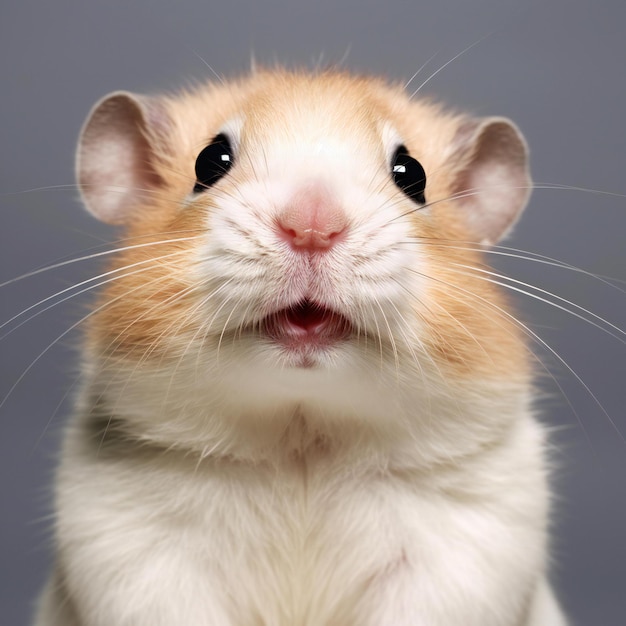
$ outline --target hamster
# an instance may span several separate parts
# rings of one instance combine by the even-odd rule
[[[532,361],[525,334],[504,296],[484,275],[484,250],[506,235],[525,207],[530,187],[527,147],[517,127],[505,118],[475,118],[408,96],[399,85],[333,70],[310,72],[277,69],[172,95],[146,97],[117,91],[96,104],[82,130],[77,155],[77,175],[85,205],[100,220],[121,225],[125,238],[107,267],[107,279],[85,325],[81,391],[67,431],[55,485],[55,567],[39,603],[35,626],[563,626],[566,621],[548,582],[547,528],[550,503],[544,429],[535,417]]]

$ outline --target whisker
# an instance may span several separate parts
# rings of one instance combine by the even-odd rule
[[[63,332],[42,351],[35,358],[21,374],[11,387],[0,403],[0,409],[4,405],[15,389],[30,371],[50,349],[71,332],[97,313],[132,293],[140,289],[145,288],[145,284],[142,284],[106,302],[92,310],[73,324]],[[181,254],[188,253],[187,249],[173,253],[144,261],[152,264],[149,267],[145,267],[110,278],[98,284],[81,291],[82,292],[87,291],[96,287],[133,275],[149,271],[153,266],[154,262],[158,262],[164,258]],[[77,293],[67,297],[55,304],[60,304],[62,301],[79,294]],[[95,278],[100,278],[111,273],[108,272]],[[143,264],[143,261],[133,265]],[[130,266],[121,269],[122,271]],[[42,313],[42,310],[36,314]]]
[[[560,184],[554,183],[535,183],[528,185],[521,185],[517,186],[505,185],[494,185],[468,188],[447,196],[428,202],[423,205],[418,205],[412,206],[409,210],[394,217],[387,221],[390,223],[407,216],[427,209],[437,205],[443,202],[454,201],[480,194],[482,191],[503,189],[512,190],[521,190],[525,189],[534,190],[566,190],[583,192],[610,196],[615,197],[626,198],[626,195],[618,193]],[[401,196],[402,201],[407,199]]]
[[[400,318],[407,327],[410,332],[411,336],[418,344],[423,353],[428,357],[430,361],[442,378],[444,378],[440,370],[438,365],[427,349],[422,340],[415,332],[404,318],[404,317],[398,310],[395,304],[391,301],[389,301],[400,317]],[[481,348],[484,349],[476,339],[463,327],[457,319],[453,316],[443,307],[436,302],[433,303],[438,306],[464,329],[470,337],[472,337]],[[413,299],[414,297],[410,290],[397,279],[393,278],[391,279],[408,294],[410,299]],[[424,373],[420,363],[418,365],[422,379],[424,379]],[[420,303],[428,310],[424,303]],[[423,319],[419,312],[416,313]],[[445,339],[440,335],[439,335],[442,340]],[[404,334],[405,339],[408,337]],[[416,273],[421,275],[418,271]]]
[[[136,318],[117,334],[102,351],[100,358],[102,358],[131,327],[145,317],[157,310],[165,306],[177,301],[201,287],[201,285],[192,285],[156,304]],[[139,369],[147,360],[154,350],[160,340],[174,325],[177,321],[174,321],[152,341],[151,345],[144,353],[135,365],[132,372],[127,375],[125,383],[120,394],[118,394],[118,400],[123,394],[123,392]],[[155,283],[159,283],[162,279],[158,277],[133,289],[125,295],[132,293],[145,288]],[[112,378],[100,392],[95,404],[104,396],[114,381]],[[101,362],[101,370],[104,370],[108,365],[113,355],[112,353]],[[100,442],[100,446],[102,445],[106,436],[110,420],[103,432]],[[113,406],[112,415],[116,412],[117,404]],[[181,267],[180,272],[182,274],[186,273],[185,269]]]
[[[457,59],[482,42],[493,35],[497,31],[493,31],[484,35],[479,39],[468,46],[449,60],[436,70],[415,89],[409,97],[409,99],[413,99],[424,86],[432,79]]]
[[[158,310],[176,302],[199,289],[199,285],[192,285],[156,304],[136,318],[117,334],[103,351],[104,355],[114,345],[116,341],[126,333],[134,325],[147,316]],[[148,360],[162,339],[176,324],[178,320],[174,320],[157,336],[153,338],[150,344],[136,363],[132,371],[126,376],[126,380],[121,390],[117,395],[118,400],[124,396],[124,393],[130,383],[139,370]],[[101,392],[100,397],[105,395],[113,381],[110,381],[107,385]],[[180,329],[189,317],[188,314],[178,326]],[[111,357],[107,357],[103,364],[106,367]]]
[[[423,343],[420,339],[394,303],[390,300],[389,302],[395,311],[402,324],[398,331],[402,334],[411,356],[418,369],[418,370],[423,381],[425,379],[424,372],[419,359],[413,348],[411,339],[416,342],[421,349],[423,353],[428,355],[430,360],[438,371],[438,367],[432,358],[428,353]],[[408,331],[408,336],[406,331]]]
[[[474,188],[465,190],[436,200],[430,201],[423,205],[415,205],[405,212],[391,218],[385,225],[389,225],[395,221],[416,213],[420,211],[426,210],[443,202],[453,201],[476,195],[478,195],[483,188]],[[402,193],[398,195],[399,203],[407,201]],[[510,185],[505,188],[511,189]],[[522,189],[527,187],[518,187]]]
[[[210,329],[213,323],[217,318],[219,314],[224,308],[228,304],[232,301],[232,296],[228,296],[221,305],[220,305],[209,323],[207,331]],[[220,351],[223,337],[225,330],[224,326],[218,337],[218,341],[216,351],[216,363],[219,363],[220,355]],[[208,332],[204,334],[204,339],[206,339]],[[231,316],[233,311],[231,310]]]
[[[63,394],[49,418],[47,420],[31,449],[30,455],[33,455],[41,443],[59,412],[69,396],[73,392],[75,388],[82,379],[82,374],[75,377],[71,384]]]
[[[373,308],[372,303],[368,301],[368,303],[376,331],[375,336],[379,347],[380,359],[380,368],[382,372],[384,363],[384,351],[382,337],[376,314]]]
[[[186,45],[187,49],[203,63],[217,79],[220,83],[223,87],[225,84],[224,78],[219,74],[216,71],[199,53],[188,45]]]
[[[171,257],[187,253],[187,251],[183,250],[158,257],[144,260],[119,268],[114,269],[71,286],[53,294],[28,307],[12,317],[0,325],[0,330],[4,327],[30,311],[66,293],[71,292],[78,288],[88,284],[90,285],[85,288],[70,294],[58,300],[29,316],[16,325],[0,337],[0,341],[28,322],[49,310],[65,302],[82,294],[125,277],[150,270],[154,262]],[[148,265],[148,266],[132,272],[120,273],[134,267]],[[103,277],[120,274],[112,278],[91,284],[103,278]]]
[[[377,297],[373,296],[374,301],[379,309],[388,332],[388,333],[396,367],[396,377],[398,381],[400,378],[400,365],[397,345],[387,317],[384,310]],[[382,342],[382,336],[381,339]]]
[[[436,52],[424,62],[403,86],[403,90],[406,90],[412,82],[421,72],[440,52]]]
[[[396,242],[400,244],[419,245],[424,241],[429,246],[439,246],[447,249],[477,252],[499,256],[508,257],[531,262],[535,262],[582,274],[600,282],[614,289],[626,294],[626,290],[617,286],[613,282],[626,282],[616,278],[599,275],[556,258],[525,250],[499,245],[487,247],[475,242],[467,241],[438,239],[419,236],[411,240]]]
[[[536,333],[513,315],[497,305],[478,295],[459,286],[444,280],[428,276],[429,279],[461,292],[485,304],[489,307],[497,311],[503,316],[514,322],[524,333],[546,349],[569,371],[597,405],[620,438],[625,445],[626,439],[597,397],[574,369],[544,340]],[[406,269],[413,271],[410,267]]]
[[[227,288],[230,283],[235,279],[232,277],[214,289],[200,300],[183,318],[178,325],[178,329],[182,328],[196,313],[199,310],[209,302],[212,298],[223,290]],[[170,383],[165,398],[169,398],[170,388],[175,375],[178,369],[182,363],[191,346],[195,343],[196,339],[204,327],[200,323],[197,329],[187,343],[187,345],[178,359],[170,378]],[[165,330],[155,341],[159,341],[162,336],[173,328],[176,322],[172,322]],[[198,370],[198,362],[196,362],[196,373]],[[205,336],[200,344],[203,345]],[[180,332],[176,329],[175,333]]]
[[[11,387],[8,392],[0,402],[0,408],[2,408],[15,389],[30,371],[50,349],[71,332],[91,317],[96,314],[107,306],[127,295],[128,294],[123,294],[104,304],[91,311],[76,322],[59,335],[41,351],[21,374]]]
[[[558,379],[552,372],[549,367],[539,355],[528,347],[526,347],[527,352],[534,359],[550,378],[553,384],[557,387],[576,419],[583,432],[584,436],[591,448],[595,453],[595,447],[581,417]],[[460,327],[466,331],[467,335],[474,339],[486,355],[487,353],[485,347],[453,316],[448,313],[451,318],[459,323]],[[464,302],[461,298],[451,293],[447,294],[458,302]],[[510,335],[511,331],[501,324],[495,322],[501,328]],[[504,319],[504,315],[497,311],[499,317]],[[512,318],[517,324],[518,320],[512,316]],[[439,305],[441,309],[447,312],[445,308]],[[432,278],[432,277],[422,274],[426,278]],[[452,284],[444,283],[450,286],[455,287]],[[525,333],[528,337],[528,333]]]
[[[12,196],[16,196],[43,191],[68,190],[74,190],[78,189],[78,185],[75,183],[65,184],[53,185],[38,187],[22,190],[13,191],[5,192],[0,193],[0,197]]]
[[[572,307],[579,310],[605,324],[619,333],[626,336],[626,331],[625,331],[598,315],[581,306],[553,293],[530,284],[484,269],[463,264],[451,263],[456,266],[472,271],[459,273],[469,276],[475,276],[473,272],[478,272],[506,280],[525,287],[528,289],[532,289],[561,301]],[[626,340],[620,337],[606,328],[580,314],[565,307],[524,289],[519,288],[502,281],[491,279],[484,276],[476,276],[477,278],[506,288],[538,300],[570,314],[588,323],[602,331],[605,332],[618,341],[626,345]]]
[[[155,242],[150,242],[122,247],[82,256],[61,261],[26,273],[8,280],[0,284],[0,288],[4,287],[21,280],[25,279],[78,262],[89,260],[126,251],[160,245],[170,243],[175,243],[194,240],[200,238],[201,234],[197,236],[162,240]],[[104,245],[116,245],[114,243]],[[98,245],[96,248],[103,247]]]
[[[539,182],[533,184],[532,189],[551,190],[559,190],[574,191],[593,194],[603,195],[620,198],[626,198],[626,194],[624,194],[602,190],[556,183]]]
[[[42,439],[71,390],[83,379],[82,373],[75,377],[70,387],[65,393],[61,399],[52,415],[47,422],[33,449],[35,449]],[[126,296],[129,294],[144,288],[156,282],[159,282],[160,278],[152,280],[126,292]],[[103,431],[98,448],[99,452],[106,436],[112,417],[110,417],[106,427]],[[120,332],[108,345],[102,352],[103,356],[107,351],[121,335]],[[94,404],[97,405],[110,385],[108,385],[99,394]],[[105,368],[109,361],[109,356],[100,365],[101,372]],[[114,303],[108,302],[107,305]]]

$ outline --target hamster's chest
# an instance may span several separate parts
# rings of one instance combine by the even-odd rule
[[[218,584],[242,593],[223,597],[225,610],[235,624],[363,624],[386,580],[403,574],[402,569],[406,568],[405,542],[409,535],[400,506],[393,502],[375,475],[350,478],[324,469],[320,463],[307,464],[298,459],[287,468],[234,468],[196,488],[197,500],[187,503],[194,512],[195,524],[185,530],[190,547],[202,560],[205,583],[210,588]],[[345,516],[348,508],[352,515]]]
[[[113,533],[120,538],[134,536],[131,555],[118,545],[130,567],[152,574],[158,570],[170,579],[168,589],[191,588],[218,603],[233,624],[367,624],[385,598],[410,586],[410,597],[424,596],[425,616],[432,601],[445,607],[444,598],[433,598],[432,581],[441,581],[441,588],[462,590],[466,586],[465,567],[475,567],[477,580],[495,573],[482,565],[486,557],[482,539],[485,527],[490,527],[496,553],[499,538],[506,532],[498,514],[477,503],[455,502],[416,476],[396,475],[376,470],[360,471],[345,469],[326,457],[312,460],[294,459],[281,467],[253,466],[222,460],[219,467],[198,465],[192,473],[184,460],[158,470],[137,464],[122,470],[118,480],[103,483],[95,492],[89,479],[85,484],[89,492],[82,495],[84,515],[92,516],[97,508],[120,508],[111,523],[118,526]],[[126,503],[132,499],[132,508],[117,500],[120,481],[126,481]],[[102,550],[110,549],[105,538],[96,538]],[[442,541],[442,527],[456,540]],[[458,572],[450,572],[451,561],[458,566]]]

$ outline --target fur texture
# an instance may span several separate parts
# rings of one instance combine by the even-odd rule
[[[149,98],[118,92],[97,104],[83,130],[77,172],[87,207],[101,219],[126,225],[126,246],[117,253],[86,330],[83,387],[66,439],[56,489],[56,569],[41,601],[36,626],[227,626],[561,626],[565,623],[547,583],[546,530],[549,504],[542,428],[533,415],[532,375],[523,332],[497,288],[484,279],[481,247],[497,241],[517,220],[529,192],[525,142],[512,122],[498,118],[475,120],[428,102],[410,101],[401,89],[378,80],[331,72],[314,74],[274,71],[176,96]],[[267,324],[302,304],[331,313],[350,329],[322,342],[276,339]],[[219,132],[228,135],[235,157],[228,173],[205,192],[193,193],[195,158]],[[400,143],[423,165],[427,178],[425,205],[416,204],[394,184],[391,160]],[[299,229],[331,243],[301,246],[292,234]]]

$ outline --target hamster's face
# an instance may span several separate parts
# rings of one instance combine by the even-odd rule
[[[228,141],[232,164],[221,180],[205,190],[200,185],[189,199],[189,210],[203,214],[207,233],[197,259],[198,279],[205,281],[205,329],[218,337],[226,350],[231,346],[244,358],[260,358],[281,368],[328,367],[348,358],[393,358],[393,352],[406,348],[420,335],[417,303],[407,295],[421,292],[419,269],[421,252],[410,247],[425,203],[411,200],[393,179],[403,180],[393,168],[404,159],[396,154],[403,141],[380,110],[355,90],[329,83],[312,88],[306,84],[291,85],[287,93],[278,88],[251,98],[240,111],[219,130]],[[410,171],[403,174],[419,193],[426,181],[419,162],[413,159],[402,167]],[[416,214],[410,219],[402,219],[401,212]],[[396,336],[409,338],[397,345]]]
[[[374,80],[332,73],[316,75],[275,72],[170,98],[140,98],[120,92],[97,104],[83,131],[78,160],[79,177],[87,207],[103,220],[125,223],[127,235],[113,261],[109,280],[96,305],[88,335],[91,354],[102,362],[129,363],[135,373],[144,363],[172,370],[188,368],[198,380],[228,370],[262,381],[295,375],[305,388],[320,372],[341,378],[343,372],[358,372],[365,387],[387,370],[409,384],[416,377],[464,380],[525,378],[525,350],[505,303],[482,272],[480,248],[496,241],[512,224],[526,201],[528,185],[525,145],[512,123],[501,119],[476,120],[446,113],[434,104],[410,101],[400,90]]]

